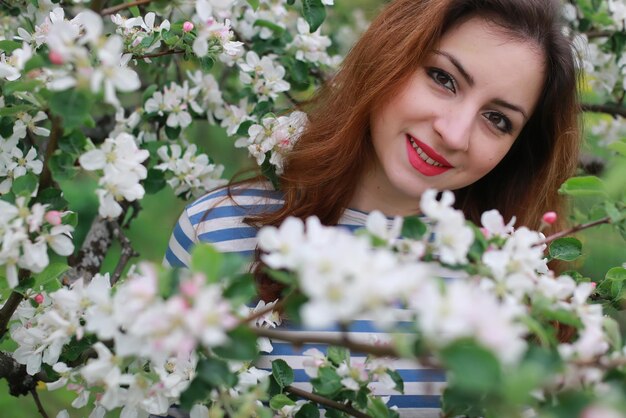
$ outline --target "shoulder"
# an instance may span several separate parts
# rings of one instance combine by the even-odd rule
[[[188,265],[189,255],[194,244],[201,242],[212,243],[220,252],[232,252],[244,255],[251,255],[256,247],[256,239],[257,229],[248,225],[243,221],[246,217],[280,209],[283,203],[282,193],[274,190],[269,182],[248,182],[220,188],[210,192],[186,206],[174,229],[165,258],[168,264],[181,266]]]
[[[210,192],[191,203],[185,208],[185,212],[193,226],[199,226],[204,222],[217,219],[239,217],[241,218],[263,212],[278,209],[283,203],[283,196],[281,192],[274,190],[272,186],[269,182],[261,181],[243,183],[219,188]]]

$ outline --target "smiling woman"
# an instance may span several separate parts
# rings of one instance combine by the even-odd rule
[[[579,141],[576,68],[570,42],[561,32],[560,3],[556,0],[396,0],[387,6],[353,48],[337,74],[306,107],[309,123],[285,161],[277,191],[262,177],[218,189],[189,205],[179,219],[165,259],[171,265],[185,266],[189,261],[189,249],[198,241],[212,242],[222,251],[254,256],[259,298],[269,302],[281,297],[282,286],[264,276],[256,239],[259,226],[278,225],[292,215],[303,219],[315,214],[323,224],[357,229],[365,224],[368,212],[378,210],[389,216],[419,214],[419,198],[429,188],[454,190],[457,205],[472,222],[479,223],[481,213],[496,208],[508,219],[516,215],[520,225],[538,228],[543,212],[563,208],[557,188],[575,170]],[[438,417],[439,394],[445,380],[442,372],[411,363],[398,366],[405,381],[405,394],[381,393],[392,396],[389,405],[399,406],[402,416]],[[303,347],[280,346],[278,352],[303,376]],[[358,329],[351,330],[361,338],[382,338],[369,318],[359,322]]]
[[[497,25],[478,17],[474,17],[454,27],[445,34],[417,71],[406,82],[397,95],[378,105],[371,112],[370,131],[376,159],[359,183],[350,206],[367,212],[377,209],[389,214],[411,215],[418,212],[418,198],[428,188],[456,190],[471,185],[493,169],[508,152],[526,123],[539,98],[544,81],[544,55],[535,41],[511,40],[509,35]]]

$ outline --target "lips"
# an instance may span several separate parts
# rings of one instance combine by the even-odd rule
[[[406,146],[409,162],[417,171],[426,176],[435,176],[444,173],[453,167],[444,157],[440,155],[427,145],[407,134],[406,137]]]

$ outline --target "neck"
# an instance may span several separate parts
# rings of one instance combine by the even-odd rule
[[[419,198],[413,199],[407,199],[405,195],[401,195],[394,187],[380,180],[382,178],[371,171],[367,171],[358,184],[349,207],[355,209],[368,213],[377,210],[389,217],[398,216],[406,216],[415,215],[420,213],[419,204]]]

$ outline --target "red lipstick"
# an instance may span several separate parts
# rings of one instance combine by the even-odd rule
[[[417,171],[426,176],[435,176],[443,173],[453,167],[444,157],[440,155],[427,145],[407,134],[406,137],[406,146],[409,162]],[[431,159],[435,164],[427,162],[426,159]]]

